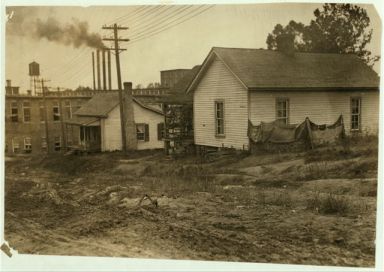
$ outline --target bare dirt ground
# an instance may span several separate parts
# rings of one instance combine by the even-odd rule
[[[339,147],[325,148],[310,152],[298,153],[249,155],[239,154],[219,157],[212,161],[203,163],[199,158],[191,157],[174,160],[168,159],[159,152],[137,152],[124,156],[118,153],[98,154],[83,156],[15,157],[6,160],[5,207],[5,236],[10,245],[21,253],[52,255],[79,255],[210,260],[346,266],[374,266],[377,171],[377,143],[358,148],[356,144],[348,148]],[[154,203],[147,199],[141,201],[144,195],[150,196]]]

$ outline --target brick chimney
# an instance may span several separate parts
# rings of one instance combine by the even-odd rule
[[[134,117],[133,103],[132,96],[132,83],[130,82],[124,82],[123,85],[124,85],[123,94],[123,102],[124,106],[126,138],[127,150],[134,150],[137,148],[136,127]]]

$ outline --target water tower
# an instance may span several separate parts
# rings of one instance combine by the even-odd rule
[[[37,62],[33,61],[33,62],[29,64],[29,68],[30,84],[30,89],[33,90],[34,95],[38,94],[37,93],[37,89],[39,89],[38,85],[39,81],[40,72],[39,65]]]

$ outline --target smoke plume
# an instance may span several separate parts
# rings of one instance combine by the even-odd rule
[[[44,38],[48,40],[66,45],[71,45],[77,48],[83,45],[95,48],[101,49],[105,47],[103,43],[100,35],[96,33],[90,33],[88,23],[84,21],[80,21],[74,18],[71,24],[62,25],[54,18],[50,17],[45,21],[40,20],[42,19],[37,19],[35,23],[34,37],[38,39]]]
[[[45,19],[36,18],[38,17],[34,9],[27,7],[7,7],[7,14],[11,14],[13,10],[12,18],[9,19],[6,25],[6,30],[8,35],[28,36],[34,39],[43,39],[65,45],[77,48],[81,46],[86,46],[98,49],[103,49],[105,47],[99,34],[90,32],[88,23],[85,21],[79,21],[78,19],[74,19],[69,23],[63,24],[53,17],[49,17]]]

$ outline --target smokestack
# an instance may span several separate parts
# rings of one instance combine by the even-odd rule
[[[100,50],[97,50],[96,59],[97,67],[96,65],[97,73],[97,89],[100,90],[101,88],[100,67]]]
[[[103,49],[102,52],[102,66],[103,82],[103,90],[106,90],[107,86],[106,88],[106,68],[105,55],[105,51],[107,51]]]
[[[107,64],[108,74],[108,89],[110,90],[112,89],[111,82],[111,54],[109,49],[107,52],[107,60],[108,66]]]
[[[11,87],[11,80],[6,80],[6,85],[7,87]]]
[[[93,78],[93,90],[97,89],[96,88],[96,84],[95,73],[95,58],[94,54],[95,55],[93,51],[92,53],[92,62]]]

